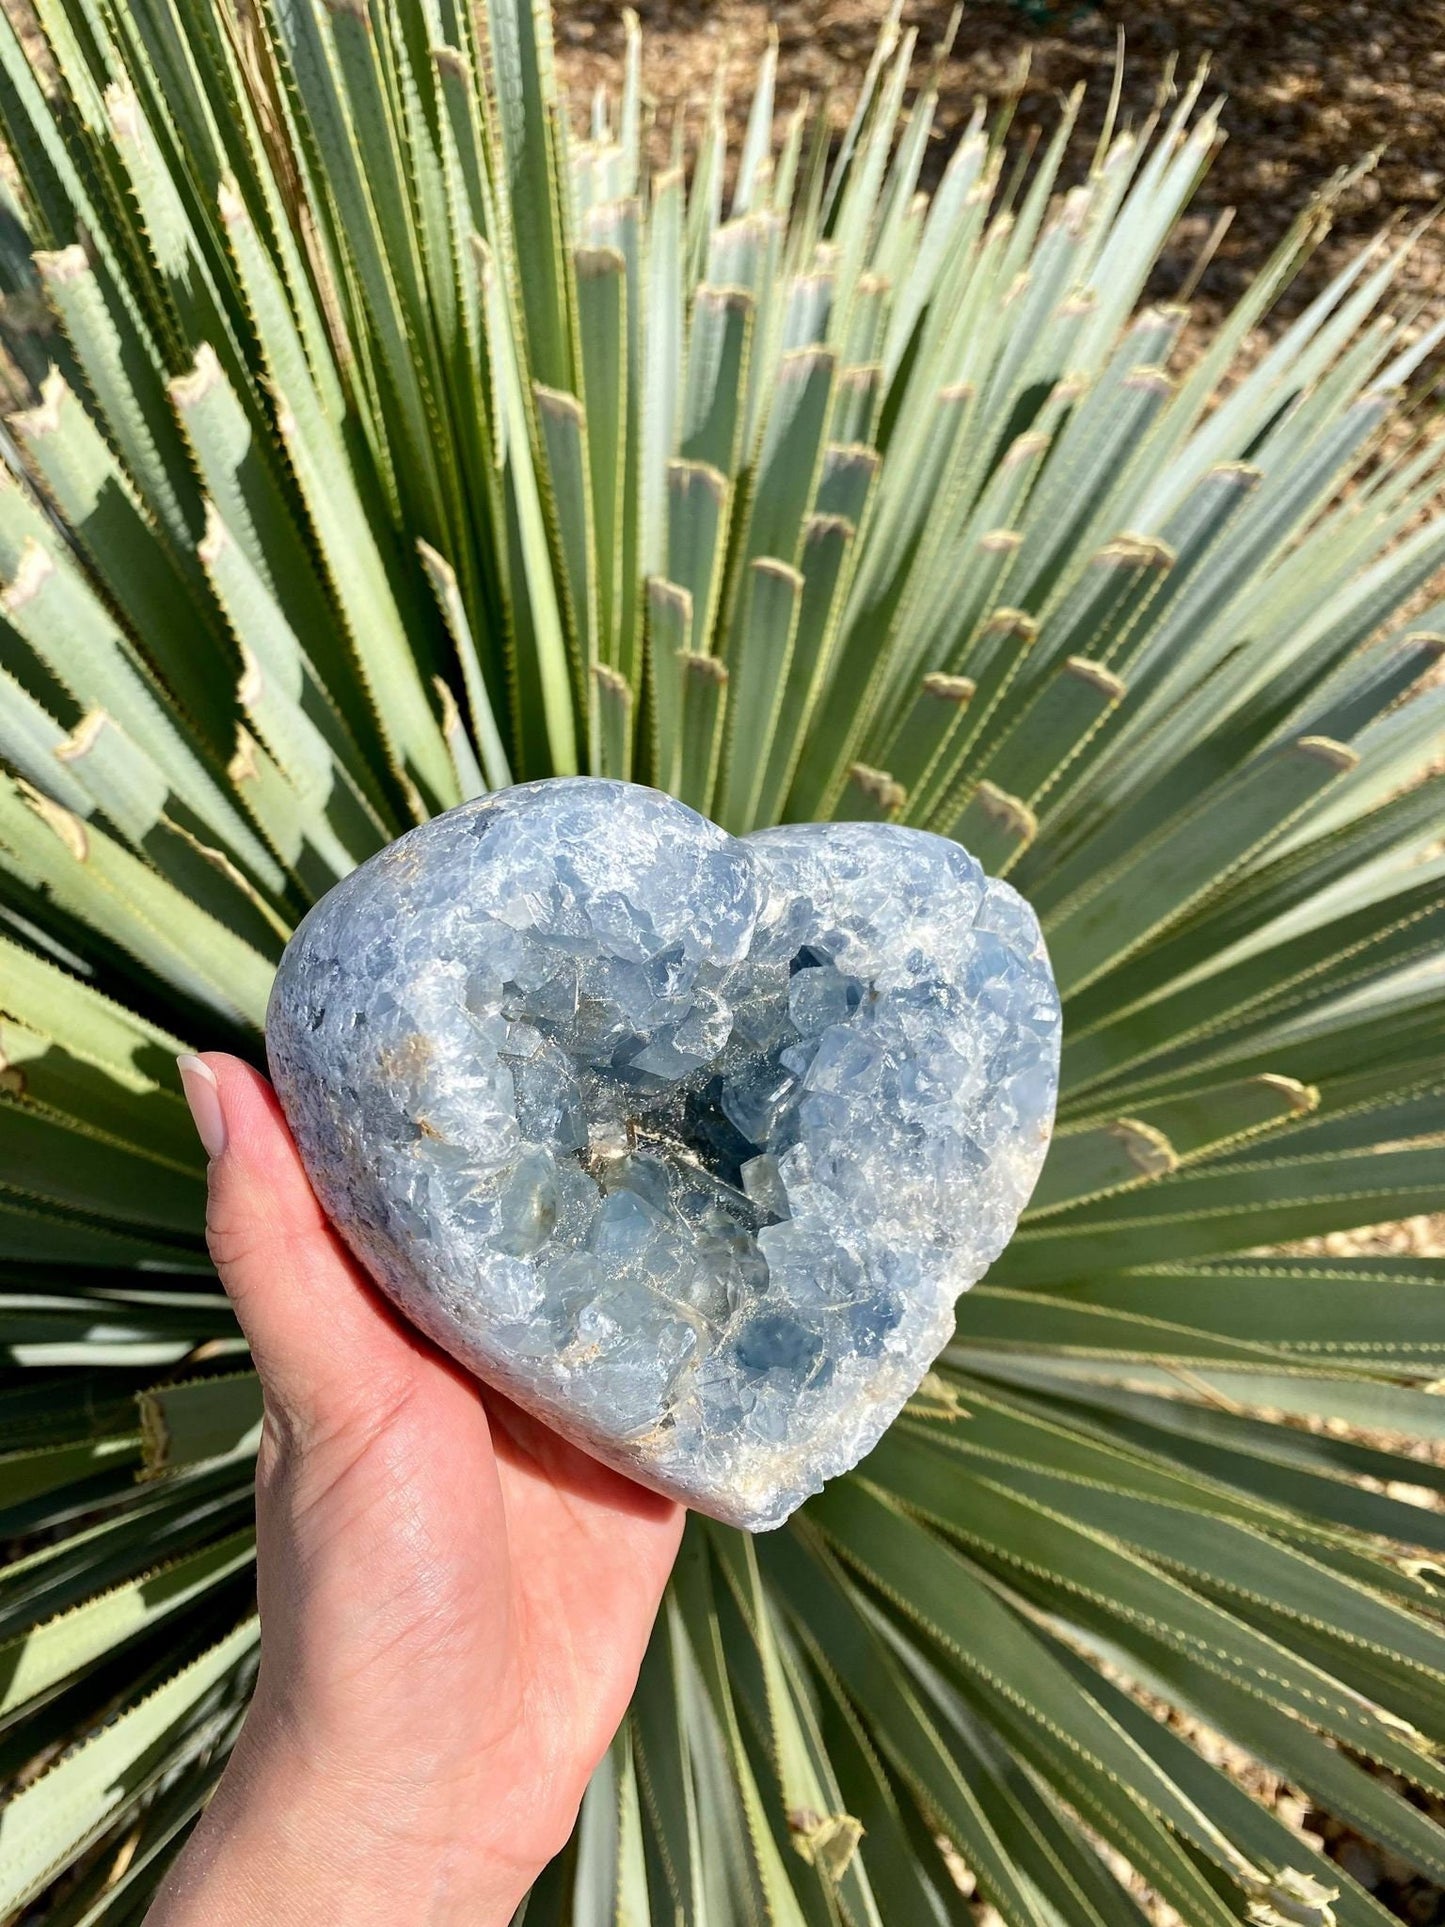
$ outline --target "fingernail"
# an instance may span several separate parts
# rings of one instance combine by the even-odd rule
[[[200,1139],[209,1159],[213,1160],[221,1156],[227,1145],[227,1131],[215,1073],[199,1056],[182,1054],[176,1060],[187,1102]]]

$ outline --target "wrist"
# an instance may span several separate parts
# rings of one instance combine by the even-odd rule
[[[426,1927],[507,1927],[540,1867],[518,1863],[491,1836],[496,1807],[485,1786],[428,1785],[387,1775],[362,1777],[253,1719],[247,1725],[199,1827],[149,1916],[147,1927],[252,1927],[296,1918],[323,1927],[366,1927],[403,1920]]]

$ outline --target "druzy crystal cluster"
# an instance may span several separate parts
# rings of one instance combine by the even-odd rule
[[[404,1312],[480,1376],[611,1464],[724,1520],[769,1528],[877,1441],[951,1332],[955,1296],[982,1274],[1009,1238],[1043,1161],[1054,1106],[1060,1034],[1059,1003],[1035,917],[1020,897],[949,840],[885,823],[775,828],[738,840],[665,794],[581,777],[534,783],[466,805],[408,834],[343,881],[305,919],[280,965],[267,1026],[272,1076],[320,1200],[350,1245]]]

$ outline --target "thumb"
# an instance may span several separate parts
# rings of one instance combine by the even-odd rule
[[[361,1407],[370,1408],[405,1383],[413,1353],[397,1322],[331,1230],[310,1186],[274,1094],[264,1078],[241,1060],[220,1052],[177,1059],[184,1091],[209,1161],[207,1227],[209,1251],[252,1350],[270,1410],[305,1431],[334,1429]]]

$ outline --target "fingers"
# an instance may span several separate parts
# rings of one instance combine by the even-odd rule
[[[179,1059],[183,1085],[209,1162],[207,1233],[211,1254],[253,1352],[271,1409],[301,1425],[332,1427],[365,1393],[369,1406],[401,1390],[409,1365],[409,1343],[332,1232],[311,1189],[270,1086],[237,1057],[210,1053]]]

